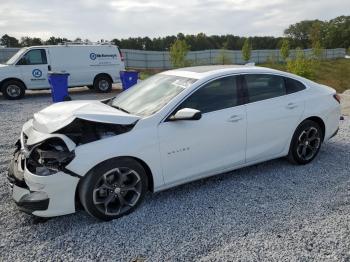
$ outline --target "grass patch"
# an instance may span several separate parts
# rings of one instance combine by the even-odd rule
[[[332,87],[337,90],[338,93],[341,93],[350,88],[350,59],[337,59],[335,60],[329,60],[321,61],[314,66],[314,75],[312,80],[319,83]],[[271,63],[266,64],[260,64],[259,66],[267,67],[283,71],[287,71],[285,64]]]

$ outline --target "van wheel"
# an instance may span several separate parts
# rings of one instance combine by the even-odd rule
[[[107,93],[111,91],[112,87],[112,82],[108,76],[98,76],[94,81],[94,89],[98,92],[103,93]]]
[[[25,94],[25,87],[23,83],[19,81],[15,80],[8,80],[10,81],[6,81],[2,86],[1,90],[5,98],[10,100],[14,100],[23,98]]]

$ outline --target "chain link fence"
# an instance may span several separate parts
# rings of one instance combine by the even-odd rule
[[[124,56],[125,66],[130,68],[141,69],[169,69],[172,67],[170,61],[170,55],[168,51],[147,51],[141,50],[121,49]],[[220,50],[190,51],[187,55],[187,59],[191,65],[209,65],[226,63],[227,64],[243,64],[247,63],[243,59],[241,50]],[[257,64],[269,62],[281,62],[280,50],[252,50],[250,62],[254,62]],[[336,49],[327,49],[323,50],[323,59],[329,59],[344,58],[346,54],[346,50],[343,48],[338,48]],[[6,61],[20,49],[16,48],[0,48],[0,63],[4,63]],[[305,49],[303,51],[306,56],[312,55],[312,49]],[[290,57],[295,57],[296,51],[291,49],[290,53]]]

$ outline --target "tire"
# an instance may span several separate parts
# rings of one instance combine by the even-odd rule
[[[291,163],[296,164],[302,165],[310,163],[317,155],[321,147],[322,142],[323,132],[319,124],[311,120],[306,120],[300,124],[296,130],[293,136],[290,147],[288,155],[288,159]]]
[[[148,181],[146,173],[141,164],[130,158],[116,158],[101,163],[88,172],[79,185],[79,194],[80,200],[85,210],[93,217],[106,221],[112,220],[128,214],[135,210],[144,198],[148,187]]]
[[[23,98],[25,94],[25,87],[23,83],[17,80],[8,80],[10,81],[6,81],[2,86],[1,90],[5,98],[11,100],[15,100]]]
[[[111,77],[105,76],[98,76],[94,81],[94,82],[93,86],[96,91],[102,93],[106,93],[111,92],[112,88],[112,82],[110,78]]]

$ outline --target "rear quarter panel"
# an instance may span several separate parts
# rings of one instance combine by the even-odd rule
[[[323,121],[325,125],[325,141],[327,140],[335,133],[339,126],[339,121],[341,113],[341,109],[340,104],[332,97],[336,93],[335,90],[329,87],[321,85],[312,82],[308,83],[309,87],[305,92],[305,107],[304,114],[302,119],[304,119],[315,116],[320,117]]]

